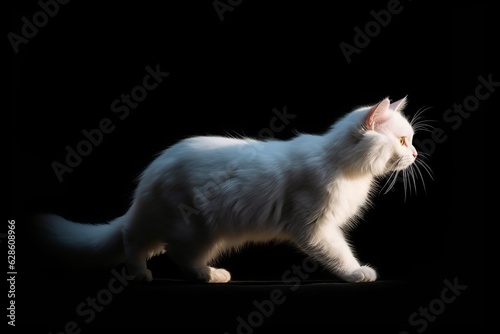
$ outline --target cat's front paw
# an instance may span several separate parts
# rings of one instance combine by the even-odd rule
[[[372,282],[376,280],[377,278],[377,274],[375,270],[368,266],[361,266],[361,267],[355,270],[348,275],[347,274],[346,280],[349,282],[355,283],[362,282]]]
[[[225,283],[229,281],[230,281],[231,277],[230,273],[226,270],[224,269],[210,268],[210,276],[209,283]]]

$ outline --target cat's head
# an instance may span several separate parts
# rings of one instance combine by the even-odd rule
[[[431,131],[432,127],[421,116],[425,109],[420,109],[410,121],[402,113],[407,101],[406,97],[398,101],[391,103],[387,98],[377,104],[354,112],[361,116],[361,130],[357,133],[362,137],[358,143],[365,152],[360,155],[361,159],[369,163],[367,167],[373,175],[391,174],[382,189],[386,193],[393,188],[400,172],[402,172],[402,179],[406,197],[406,191],[416,187],[416,179],[421,178],[423,183],[423,174],[428,174],[432,180],[432,172],[430,166],[420,158],[423,154],[419,156],[413,142],[414,131]]]
[[[414,132],[411,124],[401,112],[406,104],[406,98],[392,103],[387,98],[374,105],[360,108],[355,110],[334,126],[333,135],[345,138],[346,142],[342,140],[343,146],[339,152],[345,174],[353,175],[370,173],[375,176],[380,176],[392,172],[404,171],[415,162],[418,154],[412,143]]]
[[[357,177],[369,174],[377,177],[387,175],[391,175],[383,188],[387,192],[394,186],[400,172],[405,190],[416,186],[416,178],[422,178],[424,173],[428,174],[432,179],[432,172],[430,168],[417,152],[413,142],[415,130],[431,131],[432,127],[421,117],[424,108],[417,112],[410,121],[406,118],[402,112],[406,105],[407,101],[406,97],[393,103],[387,98],[374,105],[358,108],[334,124],[327,138],[327,145],[335,144],[335,150],[326,150],[333,153],[335,164],[339,164],[342,171],[347,177]]]
[[[371,152],[373,160],[372,166],[374,174],[382,174],[393,171],[397,171],[406,169],[414,163],[418,154],[416,149],[413,145],[414,130],[411,124],[402,113],[402,111],[406,105],[406,97],[392,103],[387,98],[375,105],[368,108],[364,116],[363,121],[364,136],[367,136],[370,140],[375,145],[376,149]]]

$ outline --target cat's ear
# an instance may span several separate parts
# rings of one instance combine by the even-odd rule
[[[390,104],[390,109],[394,111],[399,111],[403,110],[407,103],[406,95],[405,97],[401,99]]]
[[[381,123],[389,117],[389,112],[391,112],[390,107],[390,102],[388,98],[387,98],[372,107],[371,107],[365,119],[365,125],[367,129],[371,130],[375,130],[376,125]]]

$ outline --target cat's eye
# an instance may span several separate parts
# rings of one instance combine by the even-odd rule
[[[406,146],[406,138],[405,136],[401,136],[400,138],[399,136],[399,141],[401,145]]]

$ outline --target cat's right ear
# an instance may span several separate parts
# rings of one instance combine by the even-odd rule
[[[371,107],[365,119],[365,125],[367,129],[371,130],[375,130],[376,125],[381,123],[388,118],[389,109],[390,105],[390,99],[386,98],[373,107]]]

